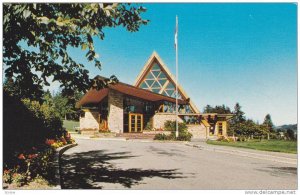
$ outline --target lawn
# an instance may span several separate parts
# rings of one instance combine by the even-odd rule
[[[79,127],[79,121],[67,120],[63,120],[63,127],[66,128],[67,131],[75,131],[74,127]]]
[[[247,148],[251,149],[260,150],[277,152],[290,153],[297,153],[297,142],[295,141],[275,140],[261,140],[263,141],[257,140],[252,140],[245,142],[228,142],[216,141],[208,140],[207,143],[210,144],[215,145],[219,145],[235,147]]]

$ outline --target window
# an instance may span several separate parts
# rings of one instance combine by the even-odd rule
[[[218,131],[219,135],[223,135],[223,123],[221,122],[219,123],[218,124]]]

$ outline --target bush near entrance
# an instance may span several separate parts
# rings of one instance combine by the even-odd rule
[[[184,123],[178,123],[178,128],[179,134],[177,138],[176,137],[176,121],[166,121],[164,125],[164,130],[171,131],[171,134],[169,135],[167,135],[163,133],[155,135],[154,140],[171,140],[186,141],[190,141],[192,137],[192,135],[187,129],[187,125]]]

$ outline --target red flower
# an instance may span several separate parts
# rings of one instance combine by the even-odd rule
[[[51,139],[46,139],[45,144],[50,146],[55,143],[55,140]]]
[[[24,154],[20,154],[18,157],[18,159],[22,160],[26,159],[25,158]]]
[[[4,174],[9,174],[10,172],[10,170],[4,170]]]
[[[28,157],[30,159],[36,158],[38,155],[36,154],[29,154]]]

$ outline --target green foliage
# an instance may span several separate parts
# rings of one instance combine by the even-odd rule
[[[247,148],[251,149],[267,151],[280,152],[288,153],[292,153],[296,154],[297,152],[297,142],[295,141],[275,140],[264,140],[254,139],[246,142],[224,142],[208,140],[207,142],[208,144],[219,145],[235,147]]]
[[[176,121],[171,121],[169,120],[165,122],[164,125],[164,130],[167,131],[175,131],[176,129]],[[181,131],[185,131],[187,130],[187,126],[186,123],[180,123],[179,121],[178,126],[179,133]]]
[[[16,153],[21,153],[25,150],[42,145],[47,138],[52,138],[61,137],[64,132],[62,128],[62,124],[59,117],[58,118],[55,112],[55,109],[51,107],[45,103],[41,104],[36,101],[24,100],[22,101],[15,97],[10,96],[6,91],[3,91],[3,159],[3,163],[10,167],[10,168],[17,164],[19,160],[15,156]]]
[[[296,140],[295,134],[293,130],[289,129],[288,128],[285,134],[286,137],[290,140]]]
[[[176,136],[176,132],[174,131],[172,131],[170,136],[172,140],[185,141],[191,141],[192,135],[191,133],[186,130],[183,130],[179,131],[179,133],[177,139]]]
[[[81,109],[77,109],[75,106],[76,102],[78,102],[81,98],[83,95],[82,93],[78,92],[74,92],[74,96],[70,99],[70,98],[65,96],[61,93],[57,93],[52,99],[53,103],[53,105],[58,113],[60,118],[63,119],[75,120],[79,120],[79,110]]]
[[[176,121],[171,121],[169,120],[165,122],[164,126],[164,130],[167,131],[171,131],[170,135],[167,135],[163,133],[159,134],[156,134],[154,139],[157,140],[169,140],[186,141],[190,141],[192,137],[192,135],[187,129],[187,125],[184,123],[178,123],[178,134],[179,132],[177,139],[176,136]]]
[[[240,107],[239,103],[236,103],[235,107],[234,108],[234,113],[233,111],[234,116],[232,120],[233,124],[235,124],[245,122],[245,119],[246,121],[244,114],[245,114],[241,109],[241,105]]]
[[[251,136],[255,137],[259,137],[267,135],[269,132],[266,126],[265,125],[261,125],[254,123],[251,119],[250,121],[249,119],[245,121],[240,123],[235,124],[231,124],[230,128],[234,131],[236,136],[242,137],[241,139],[250,137]]]
[[[62,122],[55,108],[50,106],[50,105],[45,102],[46,103],[41,104],[37,101],[31,101],[28,99],[24,99],[22,100],[24,104],[35,116],[43,121],[46,128],[50,130],[62,130]]]
[[[99,89],[105,87],[108,82],[118,82],[114,75],[109,80],[89,79],[89,71],[85,69],[84,65],[75,61],[70,55],[68,51],[69,48],[80,48],[87,53],[84,56],[98,68],[102,68],[99,60],[99,56],[96,52],[94,44],[94,38],[104,39],[104,29],[107,27],[116,27],[121,26],[132,32],[138,31],[141,25],[145,25],[148,21],[142,19],[140,15],[147,10],[144,7],[127,4],[104,3],[23,3],[3,3],[3,63],[5,67],[5,75],[7,79],[11,79],[15,86],[18,97],[40,100],[43,94],[42,87],[49,86],[49,78],[53,81],[58,81],[61,85],[63,94],[71,97],[75,91],[84,92],[91,87]]]
[[[203,109],[203,113],[211,113],[226,114],[231,114],[231,112],[230,108],[226,106],[226,108],[224,104],[220,106],[216,105],[215,107],[211,107],[210,105],[205,106],[204,111]]]
[[[272,121],[271,116],[270,114],[267,114],[264,119],[264,120],[263,124],[268,128],[269,132],[274,132],[274,126]]]
[[[161,133],[160,134],[156,134],[154,138],[154,140],[170,140],[171,138],[171,137],[165,134]]]

